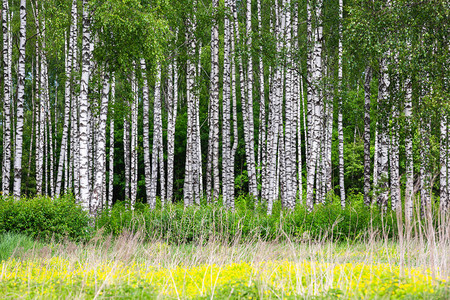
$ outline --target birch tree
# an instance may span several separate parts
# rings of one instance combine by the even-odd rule
[[[115,142],[114,134],[115,130],[114,129],[114,116],[115,94],[115,90],[116,82],[115,75],[113,72],[111,82],[111,96],[109,104],[110,116],[110,127],[109,125],[110,130],[109,153],[109,170],[108,193],[108,208],[111,208],[113,203],[113,199],[114,193],[113,195],[114,183],[114,140]]]
[[[174,168],[174,160],[175,138],[175,129],[177,116],[178,100],[178,72],[177,61],[175,57],[169,66],[168,91],[168,118],[167,137],[168,145],[167,168],[167,201],[171,204],[173,201]]]
[[[146,190],[147,200],[150,205],[150,207],[154,207],[152,196],[152,179],[151,170],[152,168],[150,160],[150,148],[149,125],[149,112],[150,108],[148,83],[146,71],[146,63],[144,59],[140,59],[140,64],[143,80],[143,96],[142,100],[143,104],[143,140],[144,162],[145,188]]]
[[[368,65],[365,70],[365,78],[364,89],[365,93],[364,116],[364,202],[368,207],[371,203],[370,196],[371,183],[370,185],[371,166],[370,145],[371,141],[370,137],[371,135],[370,120],[370,116],[371,94],[370,88],[372,77],[372,68]]]
[[[138,104],[138,88],[135,70],[133,70],[132,81],[131,80],[132,90],[132,94],[133,98],[131,104],[131,134],[130,138],[131,142],[130,149],[131,154],[130,179],[130,198],[131,206],[133,209],[136,202],[137,190],[137,178],[138,174],[137,161],[137,134]]]
[[[154,132],[153,136],[152,157],[152,169],[151,183],[150,206],[154,210],[156,203],[157,186],[158,176],[158,169],[161,173],[161,171],[164,167],[163,161],[161,158],[163,153],[162,136],[161,97],[161,66],[159,63],[157,66],[155,84],[154,107],[153,113],[154,117],[153,124]],[[159,176],[161,188],[164,189],[164,177],[162,172]],[[164,193],[161,193],[161,199],[163,206],[165,197]]]
[[[412,112],[412,83],[410,77],[408,76],[405,82],[405,100],[404,109],[406,128],[405,146],[406,158],[406,176],[405,199],[405,217],[406,221],[410,223],[412,219],[413,214],[414,172],[413,147]]]
[[[223,92],[223,98],[222,105],[223,109],[222,134],[222,197],[224,207],[231,207],[232,189],[234,189],[233,178],[233,166],[231,164],[231,150],[232,152],[231,143],[231,97],[234,97],[231,92],[231,66],[233,62],[231,54],[231,39],[233,32],[232,27],[232,23],[230,19],[230,0],[225,0],[225,8],[227,12],[224,18],[224,43]]]
[[[91,36],[90,31],[90,20],[88,8],[88,0],[83,0],[83,27],[82,56],[82,68],[79,103],[79,109],[80,113],[79,120],[80,144],[79,153],[80,167],[79,165],[80,196],[79,201],[84,210],[88,211],[92,214],[94,213],[90,209],[90,202],[89,173],[88,134],[88,88],[90,73],[90,62],[91,58],[90,51]]]
[[[3,56],[4,99],[3,102],[3,153],[2,176],[2,191],[3,195],[8,195],[10,187],[11,159],[11,105],[10,101],[11,97],[11,72],[12,58],[10,52],[12,48],[9,26],[10,21],[9,16],[9,9],[8,0],[3,0],[2,5],[2,21],[3,43],[2,58]]]
[[[387,207],[389,191],[389,181],[388,146],[389,140],[388,129],[387,110],[389,103],[389,88],[390,84],[388,71],[387,58],[388,54],[384,54],[385,56],[381,59],[380,72],[378,96],[378,107],[379,115],[383,117],[379,121],[379,137],[377,170],[378,186],[378,203],[384,211]]]
[[[308,210],[312,211],[314,204],[314,182],[316,173],[316,169],[319,161],[319,154],[320,148],[318,142],[321,137],[321,111],[323,106],[321,96],[320,83],[322,79],[322,22],[322,1],[318,0],[313,7],[309,1],[308,9],[309,23],[310,21],[313,9],[314,9],[316,19],[316,23],[311,34],[312,48],[308,62],[308,73],[310,77],[308,88],[308,105],[311,105],[311,110],[308,109],[309,118],[308,125],[309,135],[308,139],[310,143],[309,147],[310,151],[308,161],[309,161],[309,165],[307,169],[307,194],[306,203]]]
[[[186,81],[187,89],[187,133],[186,156],[184,190],[184,205],[188,206],[198,202],[200,181],[198,170],[195,169],[202,166],[198,164],[199,149],[200,145],[197,136],[198,107],[197,102],[197,98],[195,89],[196,67],[192,60],[195,54],[195,50],[197,45],[194,35],[196,28],[195,10],[196,2],[194,0],[194,14],[188,21],[186,36],[186,40],[189,41],[188,48],[188,53]]]
[[[342,51],[343,53],[342,44],[342,34],[343,12],[343,0],[339,0],[339,37],[338,60],[338,93],[339,97],[338,112],[338,129],[339,151],[339,181],[340,189],[341,205],[344,209],[346,200],[345,188],[344,175],[344,140],[343,129],[342,102],[342,78],[343,74],[342,61]]]
[[[102,86],[101,101],[99,115],[99,120],[97,136],[97,151],[96,160],[98,164],[98,168],[95,171],[95,179],[93,193],[91,203],[91,210],[93,215],[96,216],[102,207],[106,199],[104,198],[106,190],[106,131],[108,107],[110,87],[110,78],[108,72],[104,70],[102,76]]]
[[[268,159],[266,164],[268,171],[268,181],[265,185],[265,189],[267,189],[268,205],[267,213],[269,216],[272,212],[274,202],[278,196],[276,190],[277,184],[276,180],[277,176],[277,158],[279,134],[279,128],[281,117],[282,85],[281,68],[277,65],[274,71],[274,77],[272,85],[273,90],[271,100],[269,103],[269,120],[268,127],[267,150]],[[274,8],[275,12],[274,23],[275,29],[274,31],[277,44],[276,51],[277,59],[280,52],[282,44],[279,20],[279,10],[277,4]]]
[[[21,194],[22,172],[22,157],[23,137],[24,115],[25,89],[25,78],[26,74],[25,69],[25,54],[26,32],[26,0],[20,0],[20,18],[19,41],[19,54],[18,67],[17,96],[16,121],[15,142],[14,165],[14,180],[13,193],[16,198],[20,198]]]
[[[251,0],[247,0],[246,19],[246,33],[247,37],[246,48],[248,54],[247,61],[248,62],[247,69],[247,85],[246,89],[247,93],[243,100],[244,114],[244,137],[246,145],[246,153],[247,169],[249,184],[249,193],[256,199],[258,196],[256,174],[256,168],[254,146],[254,131],[253,108],[253,65],[251,48],[252,49],[252,25],[251,21],[252,19]],[[242,83],[243,78],[241,78]]]
[[[211,186],[208,187],[207,195],[209,201],[216,201],[220,193],[219,162],[219,41],[218,22],[217,17],[214,17],[211,33],[211,60],[210,103],[210,120],[209,141],[208,145],[211,156],[208,162],[209,167],[212,169],[212,174],[207,174],[208,178],[212,178],[212,196],[211,193]],[[214,14],[217,14],[217,10],[219,6],[219,0],[213,0],[213,4]]]

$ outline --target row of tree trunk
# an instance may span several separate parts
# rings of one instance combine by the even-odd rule
[[[238,145],[238,103],[242,109],[246,170],[249,194],[257,202],[267,201],[268,215],[272,213],[274,202],[280,198],[285,208],[294,210],[298,199],[305,198],[308,209],[332,196],[332,161],[333,127],[337,125],[339,192],[342,207],[346,206],[343,110],[343,48],[342,44],[343,0],[339,1],[338,79],[336,88],[332,83],[333,71],[323,50],[323,4],[321,0],[307,2],[307,69],[304,77],[295,54],[299,52],[298,25],[298,3],[288,0],[276,1],[271,10],[271,30],[276,40],[276,67],[265,67],[262,57],[263,45],[256,60],[252,54],[252,13],[257,14],[258,34],[262,33],[261,1],[256,0],[257,12],[252,12],[252,1],[247,1],[245,30],[239,27],[236,1],[225,0],[226,13],[223,22],[223,66],[220,61],[219,24],[219,0],[213,0],[214,15],[211,30],[211,68],[209,76],[208,145],[205,165],[202,158],[199,82],[201,70],[201,45],[195,37],[197,22],[195,12],[188,20],[185,35],[187,43],[186,84],[187,126],[186,157],[183,196],[185,206],[199,204],[206,191],[207,202],[217,202],[221,196],[224,206],[233,209],[235,196],[235,158]],[[45,21],[40,16],[38,5],[34,8],[37,32],[34,72],[34,142],[36,154],[36,193],[56,196],[72,190],[82,207],[94,216],[104,207],[112,205],[114,185],[115,101],[116,78],[105,63],[97,64],[91,55],[98,41],[91,31],[91,17],[87,0],[82,0],[81,33],[78,32],[78,1],[72,0],[71,25],[66,37],[64,103],[61,141],[56,141],[58,117],[56,105],[52,115],[46,48]],[[150,96],[148,65],[144,59],[134,63],[129,79],[133,96],[123,117],[123,137],[125,176],[125,195],[133,207],[136,202],[138,182],[138,111],[142,101],[144,172],[147,201],[151,208],[156,208],[158,195],[162,204],[173,201],[175,136],[180,85],[178,81],[180,70],[176,56],[172,56],[167,66],[160,61],[156,63],[153,92]],[[389,64],[395,64],[396,55],[386,51],[381,59],[378,78],[377,123],[375,131],[375,154],[372,171],[371,148],[371,115],[373,67],[368,64],[364,72],[364,201],[368,206],[376,202],[385,210],[390,197],[392,210],[401,207],[399,160],[399,107],[403,107],[406,124],[405,152],[406,160],[405,209],[407,216],[413,216],[414,176],[412,117],[412,85],[410,77],[401,82],[389,72]],[[3,142],[2,193],[21,197],[25,83],[26,0],[21,0],[17,81],[17,96],[13,102],[11,17],[7,0],[3,0],[2,12],[4,97],[3,106]],[[431,189],[434,179],[430,172],[430,125],[424,101],[420,100],[421,166],[418,183],[423,207],[431,205]],[[447,208],[450,199],[448,177],[450,166],[449,126],[446,112],[442,111],[440,132],[440,197],[442,207]],[[90,82],[95,74],[101,80],[97,91],[91,91]],[[430,93],[425,79],[421,86],[420,99]],[[404,91],[403,100],[389,93],[393,88]],[[98,102],[89,101],[89,92],[99,92]],[[337,92],[337,113],[334,112],[333,90]],[[163,127],[167,127],[167,151],[164,144]],[[81,52],[77,48],[78,34],[82,37]],[[150,131],[151,113],[153,117],[153,134],[151,139]],[[259,115],[259,125],[255,126],[254,115]],[[167,113],[167,124],[163,124],[163,114]],[[222,96],[220,100],[220,82],[222,82]],[[109,127],[109,146],[106,140]],[[255,112],[254,103],[260,110]]]

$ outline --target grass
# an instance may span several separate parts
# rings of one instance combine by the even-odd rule
[[[379,238],[372,234],[368,234],[357,241],[336,243],[326,238],[293,243],[289,239],[285,242],[268,242],[257,240],[242,242],[237,238],[230,243],[219,242],[215,237],[193,244],[172,245],[162,240],[147,241],[141,231],[123,233],[115,238],[100,233],[87,243],[75,243],[69,240],[54,242],[37,241],[22,235],[8,233],[0,236],[0,298],[5,299],[25,298],[30,299],[71,298],[76,299],[106,298],[212,299],[331,299],[450,299],[449,285],[450,263],[448,255],[450,248],[448,236],[441,237],[431,243],[425,239],[411,237],[407,240],[397,241]]]

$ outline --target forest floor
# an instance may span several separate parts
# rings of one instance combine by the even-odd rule
[[[231,243],[227,245],[211,240],[203,243],[180,245],[172,245],[159,241],[144,241],[142,234],[124,233],[116,238],[99,235],[86,243],[75,243],[67,240],[58,242],[37,240],[23,235],[7,233],[0,236],[0,299],[47,299],[52,298],[85,299],[122,298],[145,299],[153,298],[168,299],[184,299],[188,298],[203,299],[333,299],[449,299],[450,249],[449,244],[436,242],[432,244],[422,239],[395,242],[371,238],[357,242],[333,243],[325,240],[303,242],[299,244],[255,241],[244,243]]]

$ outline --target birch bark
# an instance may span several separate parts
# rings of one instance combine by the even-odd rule
[[[211,156],[211,161],[208,161],[209,166],[212,167],[212,176],[208,173],[208,177],[212,178],[212,199],[207,199],[210,201],[217,201],[220,191],[219,164],[219,89],[219,38],[218,21],[216,17],[214,17],[211,33],[211,72],[210,79],[211,77],[210,86],[210,123],[209,144]],[[219,6],[219,0],[213,0],[213,4],[214,14],[217,14],[217,10]],[[207,194],[211,194],[210,189]]]
[[[90,45],[91,41],[90,26],[90,19],[88,9],[88,0],[83,0],[83,32],[82,55],[82,70],[80,91],[79,104],[80,115],[79,118],[80,146],[79,151],[79,159],[80,163],[79,170],[80,192],[79,201],[84,210],[88,211],[92,214],[93,213],[90,209],[90,198],[89,177],[88,130],[88,88],[90,72],[89,70],[91,57],[90,56]]]
[[[168,127],[167,131],[168,149],[168,155],[167,168],[168,172],[167,177],[167,201],[171,203],[173,202],[174,165],[175,134],[176,120],[177,116],[178,96],[178,74],[177,61],[175,57],[169,67],[169,80],[168,93],[169,97],[168,106]]]
[[[131,105],[131,146],[130,150],[131,154],[131,165],[130,170],[131,174],[130,181],[130,199],[132,210],[134,207],[136,202],[137,190],[137,177],[138,173],[137,162],[137,126],[138,104],[138,90],[137,79],[133,70],[132,86],[133,98]]]
[[[114,139],[115,141],[114,134],[114,116],[115,94],[115,75],[113,72],[111,83],[111,97],[109,105],[110,115],[110,133],[109,156],[109,182],[108,193],[109,191],[108,198],[108,208],[112,208],[113,203],[114,175]]]
[[[229,209],[231,205],[231,192],[233,188],[232,173],[232,165],[230,164],[231,154],[231,78],[231,66],[232,62],[231,49],[231,36],[233,32],[231,25],[230,19],[228,14],[226,14],[224,20],[224,63],[223,80],[223,99],[222,103],[223,108],[222,135],[222,195],[223,205]],[[225,8],[228,13],[230,13],[230,7],[229,0],[225,0]]]
[[[144,162],[145,186],[146,190],[147,200],[151,207],[153,206],[152,200],[152,177],[151,170],[152,168],[150,158],[150,151],[149,120],[149,113],[150,109],[148,84],[146,67],[146,63],[144,59],[140,59],[140,64],[143,80],[143,99],[142,97],[143,105],[143,140]]]
[[[408,76],[405,82],[405,102],[404,106],[406,127],[405,147],[406,157],[406,177],[405,200],[405,217],[407,222],[411,222],[413,214],[413,208],[414,186],[414,170],[413,147],[413,141],[412,120],[412,83],[410,77]]]
[[[365,93],[364,116],[364,202],[368,207],[371,203],[370,196],[370,171],[371,167],[370,146],[370,115],[371,93],[370,88],[372,77],[372,68],[369,66],[367,66],[365,72],[365,80],[364,89]]]
[[[3,43],[3,49],[2,53],[3,61],[4,94],[3,109],[3,152],[2,175],[2,195],[8,195],[10,190],[11,157],[11,101],[11,70],[12,58],[10,54],[10,50],[12,45],[10,37],[9,24],[10,23],[9,16],[9,9],[8,0],[3,0],[2,5],[2,21]]]
[[[339,101],[338,114],[338,129],[339,151],[339,181],[340,189],[341,205],[343,209],[345,207],[346,199],[345,189],[344,172],[344,142],[343,129],[342,102],[342,78],[343,74],[342,59],[342,54],[343,50],[342,43],[342,34],[343,12],[343,0],[339,0],[339,37],[338,60],[338,97]]]
[[[310,148],[309,159],[310,165],[308,169],[307,184],[307,195],[306,204],[309,211],[312,211],[314,204],[314,181],[316,173],[316,169],[319,161],[319,154],[320,148],[318,142],[321,138],[321,127],[322,103],[320,85],[322,78],[322,27],[322,1],[320,0],[315,3],[315,14],[317,23],[314,29],[314,43],[309,65],[310,69],[308,71],[310,74],[311,79],[308,92],[310,95],[310,99],[312,106],[310,121],[311,119],[311,126],[308,126],[310,138]],[[309,9],[312,9],[310,4]],[[308,13],[310,16],[311,12]]]
[[[24,115],[23,109],[25,98],[25,54],[26,32],[26,0],[20,0],[20,18],[19,41],[19,52],[18,71],[17,94],[16,124],[15,139],[14,169],[14,180],[13,193],[15,198],[20,198],[21,194],[22,170],[22,157],[23,137]]]
[[[259,97],[260,95],[259,104],[260,109],[259,112],[259,125],[258,148],[257,160],[256,165],[258,166],[257,173],[258,177],[260,176],[261,170],[263,166],[263,161],[265,160],[266,146],[266,108],[264,75],[263,52],[263,44],[261,41],[259,49]],[[261,0],[257,0],[257,7],[258,29],[259,39],[262,40],[262,31],[261,8]]]
[[[273,95],[274,95],[269,103],[269,121],[267,145],[267,149],[268,159],[267,163],[268,167],[268,182],[267,186],[268,206],[267,214],[272,215],[273,204],[278,196],[277,185],[278,187],[277,178],[277,169],[278,161],[277,159],[279,135],[280,129],[279,127],[281,119],[282,89],[282,78],[280,66],[276,66],[273,82]],[[277,42],[277,58],[281,50],[282,43],[280,25],[280,13],[277,5],[275,5],[275,20],[274,24],[275,28],[275,35]]]
[[[194,37],[194,33],[196,29],[196,23],[195,14],[188,20],[186,38],[188,42],[188,52],[186,81],[187,97],[187,133],[186,152],[185,175],[184,186],[183,190],[184,194],[184,207],[189,206],[194,204],[195,198],[194,194],[195,192],[194,185],[195,187],[195,164],[196,160],[195,158],[197,150],[195,141],[196,117],[196,108],[195,81],[196,69],[195,65],[191,59],[195,56],[196,41]],[[196,1],[194,1],[194,8],[196,5]]]
[[[99,120],[97,136],[97,152],[96,159],[98,166],[96,170],[95,176],[95,180],[92,198],[91,203],[91,210],[93,215],[96,216],[100,211],[103,206],[104,201],[105,201],[104,197],[106,189],[106,128],[108,108],[108,98],[110,90],[110,81],[109,74],[105,71],[103,71],[102,82],[103,86],[102,88],[100,112],[99,113]]]
[[[378,203],[384,212],[387,207],[389,192],[389,179],[388,148],[389,139],[388,134],[388,122],[386,113],[389,102],[388,98],[389,96],[389,89],[390,83],[389,79],[387,61],[386,56],[381,59],[379,84],[378,99],[379,111],[381,116],[379,137],[378,172],[378,186],[379,188]]]

